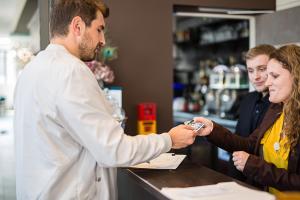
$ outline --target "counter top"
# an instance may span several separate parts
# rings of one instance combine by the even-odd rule
[[[238,183],[248,187],[253,188],[252,186],[246,184],[225,175],[210,169],[202,165],[190,163],[186,158],[183,163],[175,170],[160,170],[138,169],[119,169],[119,174],[121,174],[122,178],[126,177],[126,181],[123,180],[126,185],[120,187],[127,187],[126,191],[128,192],[131,190],[129,185],[131,180],[136,185],[134,186],[143,188],[144,192],[144,196],[136,197],[131,196],[127,199],[136,199],[143,198],[146,196],[153,196],[149,199],[157,199],[164,200],[169,199],[160,193],[160,191],[163,187],[185,187],[200,186],[205,185],[216,184],[220,182],[225,182],[234,181]],[[132,190],[130,195],[136,194],[135,189]],[[120,194],[121,199],[126,199],[123,194]],[[131,179],[129,182],[128,179]],[[138,194],[141,195],[141,193]]]

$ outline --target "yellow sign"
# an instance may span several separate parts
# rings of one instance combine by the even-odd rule
[[[138,123],[138,134],[143,134],[143,135],[152,133],[156,133],[157,131],[156,120],[139,120]]]

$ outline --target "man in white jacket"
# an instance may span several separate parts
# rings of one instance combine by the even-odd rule
[[[108,17],[108,8],[98,0],[54,0],[52,4],[50,22],[51,42],[47,48],[39,53],[25,68],[18,80],[15,93],[15,119],[17,195],[17,199],[95,199],[110,200],[117,199],[116,190],[116,167],[128,166],[149,160],[173,148],[180,148],[193,144],[196,134],[190,127],[181,125],[171,129],[168,133],[156,134],[145,136],[129,136],[124,133],[120,125],[112,116],[112,110],[91,71],[83,62],[94,59],[95,55],[105,43],[103,31],[105,26],[104,17]]]

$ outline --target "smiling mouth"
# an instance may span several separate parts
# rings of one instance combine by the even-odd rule
[[[255,83],[255,85],[259,86],[263,86],[265,84],[262,82],[258,82],[260,83]]]

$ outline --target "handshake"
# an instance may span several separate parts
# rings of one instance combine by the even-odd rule
[[[171,138],[172,142],[172,148],[174,149],[178,149],[183,148],[194,143],[196,135],[197,136],[205,136],[209,135],[213,128],[213,122],[209,120],[201,117],[197,117],[192,120],[184,122],[184,125],[179,125],[173,128],[168,132]]]

